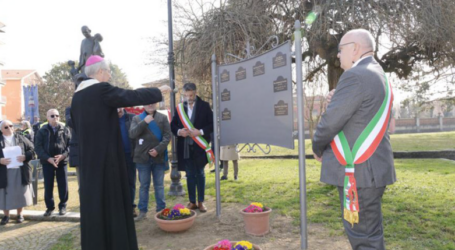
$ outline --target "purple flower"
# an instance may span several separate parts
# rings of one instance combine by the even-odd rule
[[[169,213],[168,218],[173,219],[176,217],[182,216],[181,215],[179,210],[177,210],[174,209]]]
[[[248,249],[241,245],[237,245],[234,249],[233,247],[233,250],[248,250]]]

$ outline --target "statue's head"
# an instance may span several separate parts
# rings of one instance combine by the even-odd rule
[[[94,35],[94,38],[95,40],[100,42],[103,41],[103,36],[102,38],[101,34],[98,33]]]
[[[90,38],[91,36],[91,31],[87,26],[83,26],[81,29],[83,34],[86,38]]]

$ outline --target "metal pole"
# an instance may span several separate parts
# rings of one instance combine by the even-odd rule
[[[301,37],[301,24],[299,20],[295,20],[295,33],[294,31],[295,42],[296,73],[297,93],[298,117],[298,129],[299,151],[299,172],[300,194],[300,214],[301,244],[301,249],[307,249],[308,245],[307,238],[307,218],[306,195],[306,184],[305,161],[305,149],[304,126],[304,121],[303,116],[304,112],[303,107],[302,64]]]
[[[175,108],[175,86],[174,61],[173,42],[172,19],[172,0],[168,0],[168,30],[169,50],[168,55],[169,75],[169,79],[170,87],[172,90],[170,94],[170,101],[171,117],[174,118]],[[176,147],[176,143],[175,136],[172,136],[171,139],[172,154],[171,169],[171,174],[170,176],[172,181],[168,195],[175,196],[180,196],[185,194],[185,193],[180,182],[181,176],[180,172],[178,171],[178,167]]]
[[[216,214],[219,218],[221,214],[221,209],[220,186],[220,181],[219,156],[219,137],[218,132],[219,134],[218,111],[218,101],[217,96],[218,98],[217,79],[216,60],[216,56],[214,53],[211,58],[212,62],[211,68],[212,72],[212,95],[213,117],[213,127],[214,145],[213,145],[215,153],[215,166],[216,188]]]

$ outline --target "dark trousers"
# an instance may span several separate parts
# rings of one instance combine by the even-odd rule
[[[344,196],[343,191],[343,187],[338,187],[339,195],[341,203],[342,219],[346,233],[348,237],[353,250],[384,250],[385,248],[383,232],[383,228],[381,206],[381,200],[386,187],[374,188],[376,187],[368,188],[358,188],[359,206],[359,223],[354,224],[353,226],[343,218],[343,213],[344,209],[343,204]]]
[[[55,204],[53,196],[54,182],[56,176],[58,186],[59,196],[60,201],[59,206],[58,204],[59,209],[66,208],[67,203],[68,199],[68,189],[67,168],[67,164],[60,164],[57,169],[52,165],[46,162],[43,166],[44,188],[45,193],[44,196],[47,209],[51,210],[55,210]]]
[[[127,168],[128,179],[130,194],[130,196],[132,200],[132,205],[134,209],[136,206],[136,204],[134,202],[135,198],[136,186],[136,166],[132,158],[131,153],[125,153],[126,164]]]
[[[202,202],[204,201],[205,193],[205,181],[206,183],[205,177],[204,166],[198,166],[197,167],[192,158],[184,160],[185,164],[187,181],[187,186],[189,198],[190,203],[196,203],[196,190],[197,188],[197,192],[198,202]]]

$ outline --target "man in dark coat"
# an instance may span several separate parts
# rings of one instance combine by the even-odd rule
[[[83,250],[134,250],[138,248],[133,216],[124,154],[118,117],[117,108],[148,104],[152,102],[158,102],[162,100],[160,89],[152,88],[133,90],[127,90],[115,87],[106,82],[110,79],[110,67],[100,56],[91,56],[86,62],[85,73],[90,79],[83,81],[78,87],[72,99],[71,112],[72,121],[79,140],[81,185],[80,190],[81,208],[81,245]],[[170,91],[169,87],[163,86],[162,91]]]
[[[202,212],[206,212],[208,208],[204,205],[205,183],[205,176],[204,167],[208,162],[206,152],[197,143],[193,141],[193,137],[201,135],[207,142],[211,141],[210,135],[213,131],[213,113],[209,104],[196,95],[196,85],[193,83],[187,83],[183,86],[186,100],[184,104],[184,109],[188,117],[191,121],[195,128],[190,130],[185,128],[179,116],[176,110],[171,123],[172,132],[177,138],[178,171],[186,171],[189,200],[188,209],[198,209]],[[198,195],[198,205],[196,205],[196,188]]]
[[[58,206],[60,215],[65,215],[68,198],[68,189],[67,168],[69,148],[69,142],[71,138],[70,132],[66,126],[59,122],[59,112],[55,109],[50,109],[47,114],[48,123],[41,127],[36,136],[35,141],[35,150],[43,167],[44,186],[45,196],[45,201],[47,209],[44,215],[47,217],[52,215],[55,205],[53,195],[54,182],[55,176],[57,180],[60,202]]]

